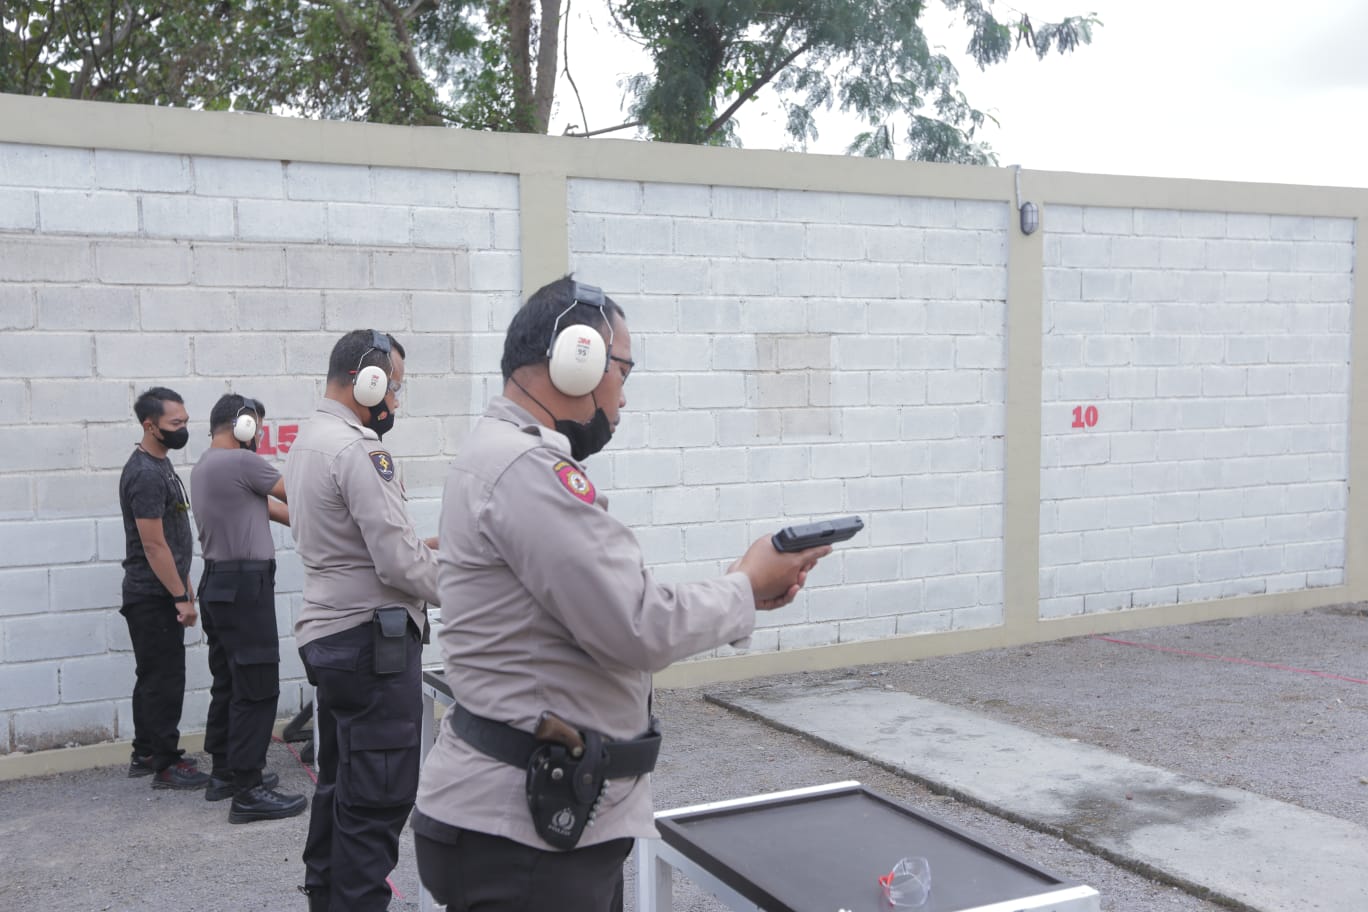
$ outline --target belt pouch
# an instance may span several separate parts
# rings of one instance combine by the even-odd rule
[[[375,610],[372,622],[373,657],[374,673],[378,675],[396,674],[404,670],[407,660],[407,634],[408,612],[403,606],[392,606]]]

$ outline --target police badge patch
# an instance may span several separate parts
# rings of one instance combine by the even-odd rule
[[[563,460],[556,463],[553,469],[562,485],[573,495],[585,503],[594,503],[596,495],[594,487],[584,474],[574,465]]]
[[[393,480],[395,474],[393,461],[391,456],[387,452],[383,451],[372,451],[369,455],[372,462],[377,472],[384,481],[388,482]]]

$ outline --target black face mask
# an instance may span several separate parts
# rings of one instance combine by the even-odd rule
[[[556,430],[567,437],[571,446],[571,456],[577,461],[581,461],[603,449],[613,436],[613,428],[601,406],[589,422],[584,423],[562,419],[556,419],[554,425]]]
[[[383,439],[384,434],[393,428],[395,421],[395,415],[386,402],[382,402],[374,406],[368,407],[370,418],[364,425],[374,431],[379,438]]]
[[[158,427],[156,429],[159,435],[159,441],[170,450],[179,450],[187,445],[189,437],[189,429],[184,427],[178,430],[169,430]]]

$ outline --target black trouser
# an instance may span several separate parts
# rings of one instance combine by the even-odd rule
[[[209,666],[212,676],[211,699],[206,721],[205,750],[212,755],[214,773],[224,777],[230,770],[238,789],[250,788],[260,783],[276,717],[279,692],[279,649],[274,600],[275,561],[207,562],[199,587],[202,621],[206,636]]]
[[[446,906],[447,912],[521,912],[525,910],[556,910],[560,912],[620,912],[623,908],[623,866],[634,840],[622,838],[565,852],[542,850],[503,838],[473,831],[451,828],[452,842],[438,841],[416,832],[414,837],[420,879],[437,902]]]
[[[133,751],[138,757],[151,756],[153,768],[160,770],[175,764],[183,754],[179,747],[179,724],[183,707],[186,675],[185,666],[184,628],[180,625],[173,600],[168,596],[123,604],[121,611],[127,623],[135,657],[135,683],[132,695],[132,708],[134,732]]]
[[[318,780],[312,803],[309,830],[304,850],[305,886],[312,896],[330,896],[330,903],[318,906],[338,912],[372,912],[388,908],[391,892],[384,880],[397,864],[400,832],[413,806],[417,794],[421,716],[421,644],[418,632],[408,624],[407,665],[402,672],[385,675],[374,674],[371,623],[310,642],[299,649],[310,681],[316,685]]]

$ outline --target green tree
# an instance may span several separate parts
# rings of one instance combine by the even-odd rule
[[[818,137],[816,114],[833,107],[856,114],[869,128],[854,138],[849,152],[889,158],[902,151],[908,158],[981,164],[995,162],[993,152],[975,136],[988,116],[972,106],[958,88],[958,72],[948,58],[931,47],[919,24],[925,5],[923,0],[622,0],[615,6],[623,29],[650,49],[656,68],[629,81],[635,120],[626,126],[641,126],[652,139],[693,144],[734,144],[737,112],[766,88],[776,94],[786,114],[786,130],[799,145]],[[1035,25],[1024,12],[997,19],[991,0],[940,0],[971,28],[968,52],[981,68],[1002,61],[1023,43],[1043,59],[1052,49],[1064,54],[1091,40],[1094,15],[1069,17],[1060,22]]]
[[[540,0],[538,17],[530,0],[290,0],[223,0],[207,4],[192,0],[134,3],[123,0],[9,0],[0,13],[0,91],[87,99],[254,111],[288,110],[312,116],[403,124],[453,124],[482,129],[544,132],[549,121],[555,78],[561,0]]]
[[[0,91],[224,110],[285,111],[311,116],[402,124],[446,124],[496,131],[545,132],[550,124],[566,0],[34,0],[0,0]],[[835,106],[854,112],[869,126],[850,146],[860,154],[981,163],[994,160],[990,149],[974,137],[988,116],[970,105],[958,88],[958,73],[947,58],[930,47],[918,24],[925,0],[606,0],[621,29],[644,43],[654,59],[654,71],[629,81],[635,126],[657,141],[721,144],[736,143],[736,113],[764,90],[776,93],[786,111],[788,131],[800,145],[817,136],[817,114]],[[1036,27],[1020,12],[999,21],[989,0],[940,0],[971,27],[970,53],[981,67],[1001,61],[1023,43],[1041,56],[1089,42],[1096,19],[1086,15]]]

